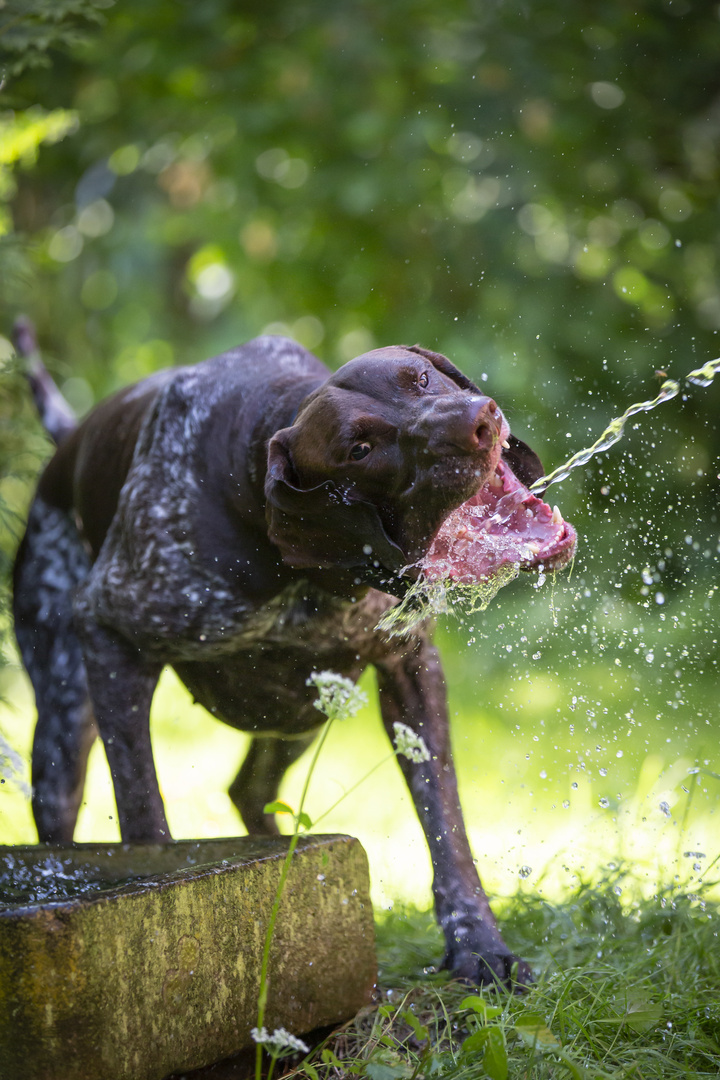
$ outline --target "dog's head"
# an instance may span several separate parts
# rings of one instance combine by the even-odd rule
[[[436,536],[453,511],[508,475],[520,488],[544,474],[539,459],[526,445],[512,436],[501,410],[444,356],[424,349],[399,347],[377,349],[347,363],[304,401],[291,427],[280,430],[269,442],[266,493],[269,538],[280,548],[285,563],[300,567],[357,569],[362,580],[386,581],[403,568],[416,566],[427,557]]]

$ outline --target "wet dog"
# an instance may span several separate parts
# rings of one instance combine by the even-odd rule
[[[41,841],[71,841],[82,792],[88,749],[99,731],[110,763],[123,841],[169,840],[149,736],[149,707],[162,666],[169,663],[198,700],[216,717],[254,736],[230,795],[250,832],[273,833],[277,826],[263,808],[275,798],[282,775],[312,740],[321,718],[306,680],[312,671],[327,669],[356,680],[368,664],[376,669],[383,722],[390,733],[399,721],[423,738],[431,756],[427,762],[399,759],[430,848],[437,915],[446,939],[445,964],[456,974],[479,983],[509,979],[516,959],[502,940],[475,868],[463,822],[450,748],[445,683],[429,624],[396,638],[376,629],[379,620],[433,557],[433,543],[458,512],[472,508],[492,566],[510,558],[524,568],[560,566],[571,558],[574,530],[525,488],[543,472],[535,453],[511,434],[501,410],[445,357],[419,347],[386,347],[361,355],[332,374],[301,346],[280,337],[263,337],[196,366],[160,372],[102,403],[77,427],[48,376],[37,366],[31,374],[36,402],[59,447],[42,475],[15,566],[14,605],[18,643],[35,690],[39,713],[32,755],[33,809]],[[493,529],[486,507],[511,490],[520,510]],[[27,326],[17,336],[22,352],[34,350]],[[522,962],[515,973],[522,982],[530,974]]]

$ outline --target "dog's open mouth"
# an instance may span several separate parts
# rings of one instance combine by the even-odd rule
[[[400,604],[388,610],[377,627],[391,635],[404,635],[430,616],[460,608],[469,613],[486,608],[498,591],[522,570],[548,571],[562,568],[572,559],[576,544],[576,531],[563,519],[558,507],[552,508],[530,490],[517,478],[507,462],[500,459],[488,482],[473,496],[448,515],[423,558],[408,570],[417,574]]]
[[[446,518],[426,554],[418,565],[426,580],[449,579],[454,582],[467,584],[490,578],[510,566],[524,571],[542,567],[547,570],[562,568],[572,559],[576,542],[575,530],[563,519],[558,507],[551,508],[520,482],[506,463],[501,459],[490,479],[478,493],[462,504]]]

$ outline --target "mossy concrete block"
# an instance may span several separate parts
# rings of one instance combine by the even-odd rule
[[[217,1061],[251,1044],[250,1029],[255,1026],[263,944],[288,839],[241,838],[162,845],[46,845],[0,848],[0,1076],[5,1080],[155,1080]],[[270,1030],[281,1026],[295,1034],[348,1019],[370,1000],[377,971],[366,856],[357,839],[341,836],[302,837],[292,861],[270,955],[270,986],[265,1025]]]

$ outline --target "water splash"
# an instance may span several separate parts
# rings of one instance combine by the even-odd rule
[[[375,627],[393,637],[404,636],[431,616],[455,614],[456,608],[467,614],[486,609],[499,590],[520,574],[520,564],[506,564],[487,577],[471,582],[458,582],[449,578],[429,580],[421,576],[411,585],[400,604],[388,610]]]
[[[400,636],[408,633],[426,619],[435,615],[452,613],[456,607],[467,613],[485,609],[502,587],[519,575],[520,564],[509,564],[482,579],[472,582],[457,582],[447,579],[430,581],[421,576],[409,589],[401,603],[387,612],[376,627],[392,636]],[[628,420],[638,413],[650,411],[677,396],[681,389],[679,381],[667,378],[661,385],[659,394],[655,398],[631,404],[620,417],[614,418],[592,445],[575,453],[564,463],[532,484],[528,490],[538,497],[551,486],[568,478],[573,470],[588,463],[595,455],[607,451],[622,438]],[[720,357],[688,373],[683,379],[688,383],[703,387],[709,386],[720,371]],[[524,497],[521,491],[514,491],[501,498],[497,504],[492,518],[494,522],[502,524],[508,521]]]

